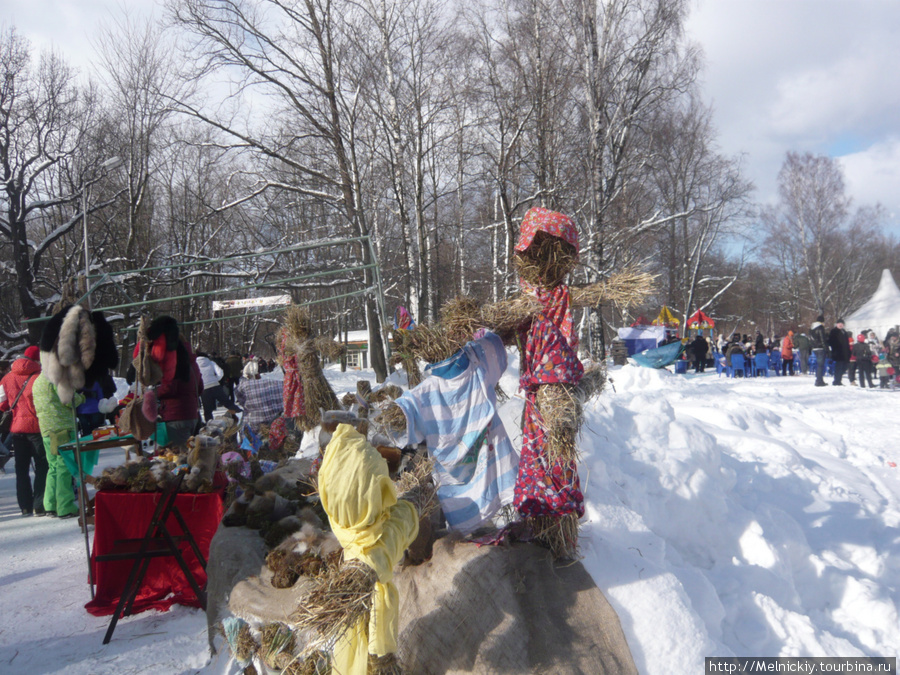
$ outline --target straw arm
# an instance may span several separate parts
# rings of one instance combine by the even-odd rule
[[[542,310],[541,304],[536,298],[522,294],[519,294],[511,298],[483,306],[481,310],[481,323],[487,328],[499,335],[506,344],[514,342],[519,329],[529,324]]]
[[[651,274],[630,269],[626,269],[612,275],[605,280],[584,286],[570,286],[570,299],[572,308],[594,307],[602,303],[623,306],[629,306],[642,303],[650,293],[654,292],[656,276]]]

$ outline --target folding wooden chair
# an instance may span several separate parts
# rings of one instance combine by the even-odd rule
[[[187,564],[179,548],[179,543],[184,541],[188,542],[202,567],[206,570],[206,561],[189,530],[183,517],[175,506],[175,502],[184,477],[182,472],[173,483],[162,492],[162,496],[156,507],[144,537],[135,539],[116,540],[110,552],[95,556],[98,562],[126,560],[135,560],[133,564],[102,644],[108,644],[115,629],[119,616],[129,616],[152,558],[174,557],[182,570],[204,609],[206,608],[206,596]],[[183,534],[174,537],[168,530],[166,523],[171,514],[177,520]]]

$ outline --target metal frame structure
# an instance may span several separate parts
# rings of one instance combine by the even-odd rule
[[[180,300],[221,295],[251,289],[277,287],[287,283],[320,278],[350,272],[373,270],[376,284],[360,290],[303,303],[297,306],[308,306],[331,300],[374,293],[383,326],[388,323],[385,306],[381,274],[373,243],[370,235],[363,236],[331,240],[322,240],[278,249],[168,265],[90,275],[86,276],[87,291],[75,304],[88,300],[95,291],[111,282],[114,277],[139,274],[152,271],[179,269],[252,259],[264,256],[308,250],[358,242],[368,247],[372,263],[313,273],[214,290],[118,304],[95,308],[95,311],[113,311],[138,307],[143,308],[151,305]],[[196,325],[232,319],[238,319],[285,310],[285,306],[271,309],[230,316],[223,316],[180,322],[181,325]],[[46,321],[51,317],[40,317],[22,322],[27,324]],[[387,358],[390,358],[390,347],[386,341]],[[100,279],[91,287],[91,279]],[[124,329],[131,332],[137,329],[133,327]]]

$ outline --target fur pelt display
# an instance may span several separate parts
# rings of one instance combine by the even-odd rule
[[[40,340],[40,358],[43,372],[55,387],[61,402],[65,404],[71,403],[75,391],[109,375],[109,370],[118,366],[118,356],[113,331],[100,312],[90,312],[79,305],[64,307],[49,320],[45,327]]]

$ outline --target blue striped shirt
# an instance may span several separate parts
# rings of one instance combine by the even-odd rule
[[[430,367],[429,377],[396,401],[406,415],[407,427],[406,445],[416,445],[424,440],[435,463],[435,478],[438,485],[437,493],[450,528],[469,533],[494,517],[503,505],[511,503],[518,467],[518,458],[497,412],[495,387],[507,365],[506,351],[499,336],[488,332],[483,338],[470,342],[450,359]]]

